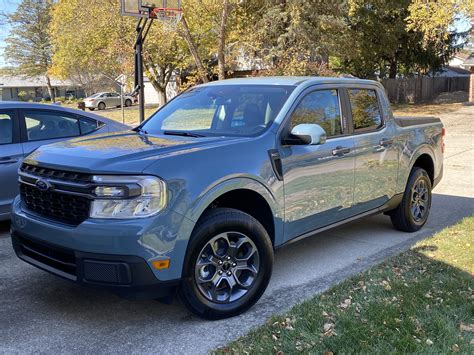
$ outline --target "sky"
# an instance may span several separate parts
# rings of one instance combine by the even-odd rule
[[[2,23],[0,25],[0,67],[2,67],[6,65],[3,55],[3,51],[5,44],[5,39],[8,35],[9,30],[8,26]],[[8,14],[14,12],[20,2],[20,0],[0,0],[0,14]]]
[[[9,29],[7,25],[0,23],[0,68],[7,65],[4,58],[3,53],[5,45],[5,39],[8,35]],[[0,0],[0,14],[8,14],[14,12],[21,0]],[[458,32],[462,32],[467,30],[470,28],[469,19],[465,18],[457,21],[454,25],[457,31]]]

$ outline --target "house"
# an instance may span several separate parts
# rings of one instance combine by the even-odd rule
[[[0,101],[6,101],[23,100],[27,101],[31,100],[36,101],[40,101],[43,99],[49,99],[49,94],[44,77],[39,77],[29,78],[22,76],[16,76],[10,75],[8,76],[0,76]],[[56,97],[64,97],[69,96],[79,98],[85,97],[84,90],[77,84],[69,80],[60,80],[55,78],[51,78],[51,84],[55,92]]]
[[[441,69],[441,70],[434,73],[430,73],[430,76],[437,77],[469,77],[470,75],[470,71],[466,69],[464,69],[460,67],[450,66],[446,66]]]
[[[160,105],[159,99],[159,95],[147,76],[144,76],[144,89],[145,105]],[[176,74],[173,74],[166,88],[166,93],[168,101],[169,100],[177,95],[179,91],[178,85],[176,81]]]

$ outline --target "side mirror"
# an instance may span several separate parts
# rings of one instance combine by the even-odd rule
[[[326,143],[327,136],[325,131],[322,127],[317,124],[300,124],[296,126],[291,130],[291,135],[297,137],[302,143],[310,145],[317,145]]]

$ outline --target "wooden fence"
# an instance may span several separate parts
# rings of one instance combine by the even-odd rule
[[[469,93],[469,76],[463,77],[421,77],[407,78],[385,79],[381,82],[385,88],[390,102],[395,103],[423,103],[432,102],[440,93],[445,92],[465,91]]]

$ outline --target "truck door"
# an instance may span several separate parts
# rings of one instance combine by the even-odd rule
[[[309,90],[298,102],[284,125],[284,131],[290,132],[293,127],[299,124],[308,123],[318,124],[326,131],[327,141],[320,145],[293,145],[283,142],[281,148],[281,157],[284,185],[285,207],[285,241],[346,218],[350,216],[353,199],[354,166],[353,139],[348,133],[346,121],[344,116],[347,109],[345,102],[341,96],[344,92],[334,87]]]
[[[393,121],[384,116],[381,104],[381,93],[374,87],[367,87],[348,88],[347,93],[350,106],[350,123],[354,139],[355,171],[354,198],[354,205],[353,210],[357,214],[379,207],[389,200],[395,193],[398,170],[398,153],[394,140]]]

